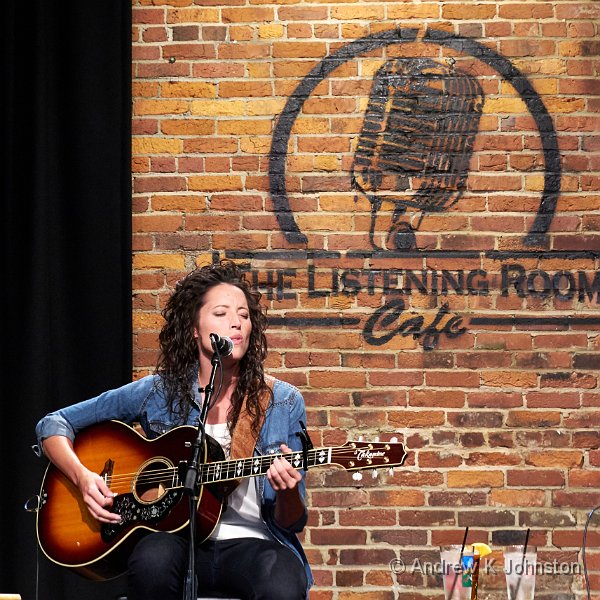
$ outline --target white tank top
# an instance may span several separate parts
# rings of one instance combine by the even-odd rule
[[[232,493],[227,497],[227,508],[223,512],[220,520],[209,539],[220,540],[249,537],[264,539],[273,539],[260,513],[260,508],[257,494],[255,478],[244,478]],[[206,424],[206,433],[215,439],[223,448],[226,458],[229,458],[231,437],[226,423]]]

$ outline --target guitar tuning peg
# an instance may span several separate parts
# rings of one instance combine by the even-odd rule
[[[398,438],[396,437],[392,437],[389,442],[396,443],[398,442]]]
[[[380,440],[379,436],[376,436],[373,441],[375,442],[379,442]]]
[[[362,442],[364,439],[362,435],[361,434],[358,438],[358,441]]]
[[[362,473],[358,472],[354,472],[352,476],[353,480],[357,481],[361,481],[363,477]]]
[[[372,474],[372,478],[374,479],[378,478],[379,473],[377,469],[373,469],[371,473]]]
[[[390,476],[394,474],[394,468],[392,467],[393,468],[389,468],[388,473]]]

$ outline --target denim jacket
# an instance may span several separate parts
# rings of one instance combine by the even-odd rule
[[[197,424],[200,412],[201,400],[199,392],[195,392],[194,404],[186,422],[182,422],[180,416],[172,412],[167,405],[161,379],[156,375],[151,375],[116,389],[107,391],[96,397],[50,413],[40,420],[36,427],[36,434],[41,447],[45,438],[55,435],[63,435],[73,440],[80,430],[90,425],[110,420],[117,420],[130,424],[138,421],[148,438],[155,438],[176,426]],[[298,389],[288,383],[275,379],[273,386],[273,397],[269,405],[254,451],[256,455],[261,455],[278,452],[283,442],[294,451],[302,451],[302,444],[296,433],[300,431],[299,421],[307,422],[304,401]],[[313,582],[310,567],[296,533],[303,529],[307,520],[306,508],[302,518],[289,529],[282,528],[275,522],[274,513],[276,494],[264,475],[255,478],[263,518],[273,537],[286,546],[301,560],[305,568],[309,589]],[[301,496],[305,498],[305,478],[303,473],[300,489]]]

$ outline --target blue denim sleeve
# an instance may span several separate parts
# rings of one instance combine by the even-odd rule
[[[293,386],[279,381],[276,385],[278,389],[274,389],[276,396],[275,400],[281,410],[282,405],[287,406],[287,440],[278,438],[285,442],[292,451],[297,452],[302,450],[302,444],[300,439],[296,434],[301,431],[300,421],[306,424],[306,412],[304,400],[299,390]],[[308,516],[306,508],[299,520],[286,530],[280,527],[274,520],[274,507],[276,499],[276,495],[265,476],[264,481],[264,496],[263,515],[270,524],[276,529],[296,533],[302,531],[307,521]],[[300,495],[304,501],[306,496],[305,471],[301,470],[302,479],[298,486]],[[278,420],[279,415],[275,411],[266,418]],[[268,428],[277,430],[277,426]],[[272,449],[279,451],[278,447]]]
[[[293,403],[290,416],[290,429],[288,446],[293,450],[302,451],[302,443],[300,437],[296,434],[301,431],[300,421],[306,426],[306,412],[304,400],[300,392],[296,391],[297,397],[296,402]],[[302,478],[299,484],[299,491],[305,505],[304,513],[296,523],[289,527],[289,530],[296,533],[301,532],[304,528],[308,519],[308,513],[306,507],[306,471],[301,470]]]
[[[300,392],[296,389],[296,401],[292,404],[290,418],[290,428],[288,442],[288,446],[294,451],[302,451],[302,443],[301,438],[297,435],[301,430],[300,421],[306,426],[306,412],[304,400]],[[299,485],[301,496],[304,500],[306,496],[306,489],[305,484],[306,472],[301,469],[302,479]]]
[[[148,396],[154,388],[155,383],[154,376],[148,376],[139,380],[103,393],[98,396],[50,413],[41,419],[36,426],[36,434],[38,442],[41,448],[44,439],[51,436],[58,435],[66,436],[72,441],[80,430],[93,424],[114,419],[122,421],[130,424],[139,418],[143,406]]]

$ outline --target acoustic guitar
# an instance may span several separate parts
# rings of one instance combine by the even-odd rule
[[[192,457],[192,445],[196,438],[196,428],[189,426],[177,427],[155,439],[146,439],[130,426],[117,421],[109,421],[85,429],[77,435],[74,446],[81,461],[91,470],[100,474],[116,496],[111,510],[121,515],[121,522],[117,524],[100,523],[90,515],[78,489],[51,463],[46,470],[38,498],[37,519],[37,538],[42,551],[51,561],[75,571],[89,579],[110,579],[126,571],[127,559],[133,547],[143,536],[155,531],[182,532],[189,522],[189,497],[184,490],[187,463]],[[275,458],[283,456],[296,468],[303,468],[304,453],[272,454],[241,459],[225,460],[220,444],[207,435],[197,479],[200,490],[197,508],[196,530],[200,541],[209,537],[219,520],[228,481],[265,474]],[[310,449],[306,456],[308,468],[333,464],[350,471],[401,465],[407,455],[403,444],[391,442],[349,442],[341,446]]]

